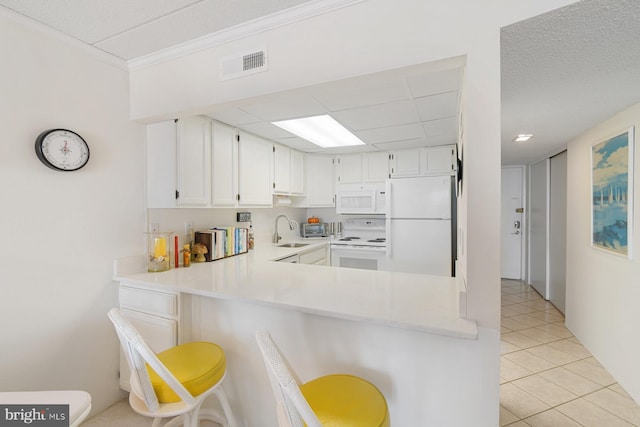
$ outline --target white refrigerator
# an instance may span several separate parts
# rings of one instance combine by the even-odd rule
[[[387,179],[386,184],[386,226],[387,256],[385,269],[391,271],[418,273],[448,276],[452,276],[452,176],[430,176],[424,177]]]

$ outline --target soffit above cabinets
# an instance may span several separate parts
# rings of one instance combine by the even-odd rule
[[[463,73],[464,58],[455,59],[419,65],[315,86],[277,94],[269,95],[228,105],[219,106],[208,114],[212,118],[249,132],[305,152],[343,153],[399,149],[457,143],[460,102],[460,90]],[[365,142],[364,146],[344,148],[322,149],[270,124],[274,121],[313,116],[323,114],[329,114]]]

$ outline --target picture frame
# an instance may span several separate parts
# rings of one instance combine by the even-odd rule
[[[626,130],[593,145],[591,152],[591,244],[593,248],[631,259],[632,253],[633,209],[634,139],[634,126]]]

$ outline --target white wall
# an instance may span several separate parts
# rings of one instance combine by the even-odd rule
[[[7,12],[0,14],[0,116],[3,127],[0,139],[0,178],[3,201],[0,210],[2,241],[0,248],[0,340],[0,391],[75,388],[86,390],[92,394],[94,413],[113,403],[120,395],[117,384],[118,363],[117,340],[106,316],[107,309],[117,304],[116,288],[111,278],[114,257],[140,253],[143,248],[144,211],[143,206],[143,127],[129,120],[128,72],[102,61],[99,57],[40,30]],[[56,172],[44,166],[35,156],[34,141],[41,131],[57,127],[68,128],[81,134],[90,146],[91,156],[87,167],[72,173]]]
[[[566,325],[636,401],[640,402],[640,371],[637,364],[640,359],[640,341],[638,337],[638,327],[640,320],[640,244],[638,205],[640,174],[637,168],[634,180],[635,196],[634,230],[632,234],[633,258],[629,259],[609,254],[591,247],[591,151],[592,145],[624,131],[634,125],[637,133],[640,128],[640,103],[608,119],[568,144],[567,230]],[[636,141],[635,162],[636,168],[640,167],[640,152]]]

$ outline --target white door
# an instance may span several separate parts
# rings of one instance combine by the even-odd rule
[[[501,180],[501,278],[520,280],[524,279],[523,271],[523,222],[524,218],[523,211],[524,206],[523,202],[524,166],[502,167]]]
[[[549,281],[548,274],[548,268],[549,218],[549,158],[535,164],[530,167],[530,201],[529,205],[530,209],[529,222],[529,282],[545,299],[549,299],[548,286]]]
[[[567,152],[565,151],[551,158],[550,169],[550,199],[549,248],[549,299],[563,314],[565,311],[566,277],[566,223],[567,179]]]

